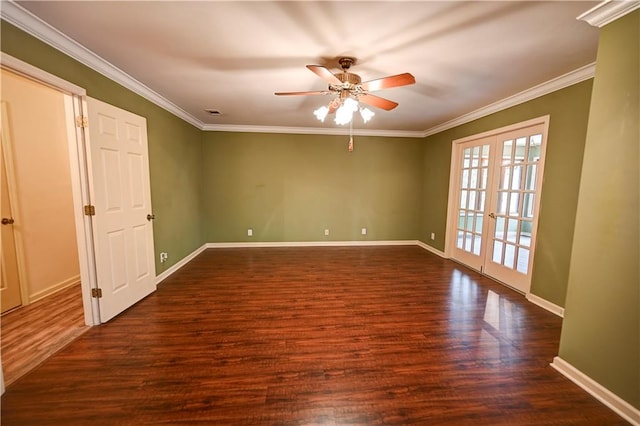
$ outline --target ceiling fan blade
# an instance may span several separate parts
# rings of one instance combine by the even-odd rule
[[[387,110],[391,110],[398,106],[398,103],[389,100],[384,98],[369,94],[363,94],[358,96],[359,101],[372,106],[382,109]]]
[[[320,77],[330,84],[343,84],[330,70],[323,66],[317,65],[307,65],[306,67]]]
[[[405,73],[396,75],[368,81],[361,84],[362,88],[366,91],[375,91],[390,88],[408,85],[415,83],[415,78],[412,74],[408,73]]]
[[[327,95],[331,93],[328,91],[301,91],[299,92],[275,92],[274,94],[279,96],[300,95]]]

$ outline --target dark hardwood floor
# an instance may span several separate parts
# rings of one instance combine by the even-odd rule
[[[441,425],[618,425],[626,422],[549,366],[558,349],[561,319],[526,301],[523,296],[453,262],[444,260],[416,246],[400,247],[209,249],[162,283],[158,291],[106,324],[89,330],[42,365],[9,386],[2,400],[2,425],[113,425],[182,424],[239,425]]]

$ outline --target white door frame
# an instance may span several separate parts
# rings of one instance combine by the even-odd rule
[[[97,284],[91,218],[83,214],[83,206],[91,204],[89,193],[89,182],[86,157],[85,128],[76,126],[76,117],[85,116],[86,106],[86,93],[85,89],[0,51],[0,63],[1,67],[55,89],[63,93],[66,119],[74,213],[79,260],[83,305],[85,324],[89,326],[99,325],[100,321],[98,300],[91,297],[91,288],[97,288]]]

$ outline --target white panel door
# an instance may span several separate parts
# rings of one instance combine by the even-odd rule
[[[101,322],[106,322],[155,290],[155,267],[146,124],[146,119],[92,98],[87,98],[89,125],[89,162],[91,195],[95,209],[93,228],[98,286],[102,291],[102,296],[99,300]]]

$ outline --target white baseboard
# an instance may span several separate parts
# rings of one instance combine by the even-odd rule
[[[421,241],[417,240],[415,244],[424,249],[439,256],[443,258],[447,258],[444,252],[441,251],[436,249],[429,245]]]
[[[635,426],[640,426],[640,410],[634,407],[594,380],[558,356],[556,356],[551,364],[551,366],[601,402],[616,413]]]
[[[29,295],[29,302],[30,304],[49,296],[62,290],[73,285],[80,283],[80,274],[72,277],[58,283],[52,285],[46,288],[35,293]]]
[[[190,254],[185,257],[175,264],[171,266],[171,267],[160,274],[156,276],[156,285],[157,285],[184,266],[207,248],[207,244],[203,245]]]
[[[387,240],[385,241],[312,241],[290,242],[242,242],[210,243],[206,244],[207,248],[243,248],[260,247],[264,248],[273,247],[341,247],[364,246],[397,246],[416,245],[416,240]]]
[[[526,293],[526,299],[532,303],[539,306],[552,313],[564,319],[564,308],[554,304],[542,298],[531,293]]]

